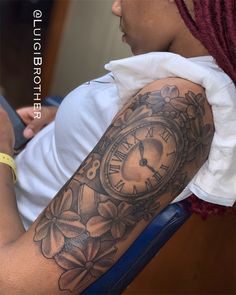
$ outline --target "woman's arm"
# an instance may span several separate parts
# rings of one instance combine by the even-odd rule
[[[0,226],[0,247],[12,242],[25,232],[19,216],[16,203],[14,191],[13,181],[13,177],[11,169],[9,166],[3,163],[0,163]],[[14,134],[11,123],[9,119],[7,114],[1,106],[0,109],[0,119],[1,117],[0,126],[0,152],[13,156]]]
[[[1,263],[0,274],[1,294],[78,294],[108,270],[126,250],[156,214],[160,211],[180,193],[207,158],[213,134],[212,115],[203,90],[200,86],[184,80],[171,78],[154,82],[146,87],[139,93],[121,110],[96,146],[72,177],[63,187],[26,233],[22,234],[20,229],[11,233],[9,228],[8,242],[1,241],[0,258]],[[16,211],[8,204],[3,204],[7,213],[17,215]],[[7,226],[5,219],[0,219],[0,230]],[[1,176],[10,182],[9,170]],[[7,198],[14,200],[14,195],[10,192],[6,192]],[[0,183],[0,190],[4,190],[4,184]]]

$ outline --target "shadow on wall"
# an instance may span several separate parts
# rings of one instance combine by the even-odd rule
[[[27,104],[32,104],[33,90],[33,68],[32,64],[33,54],[33,36],[32,32],[33,22],[32,14],[35,9],[39,9],[43,12],[44,18],[41,29],[42,47],[44,44],[52,7],[54,0],[26,0],[22,1],[14,0],[1,0],[0,3],[0,86],[0,92],[7,97],[11,104],[16,107]]]
[[[68,92],[82,83],[102,75],[107,72],[104,69],[104,64],[113,59],[118,59],[132,55],[127,45],[122,43],[121,38],[121,33],[119,29],[119,19],[110,13],[113,0],[78,0],[76,1],[71,1],[65,24],[57,61],[54,73],[53,81],[50,93],[62,96],[66,95]]]
[[[121,42],[121,34],[119,30],[119,19],[111,14],[112,0],[65,0],[69,2],[69,6],[66,16],[64,28],[62,33],[60,46],[50,89],[50,94],[64,96],[71,90],[86,81],[97,77],[105,73],[104,64],[113,59],[117,59],[131,55],[129,47]],[[26,104],[32,105],[34,95],[33,70],[33,11],[37,9],[41,10],[43,14],[43,20],[41,24],[41,35],[42,55],[44,55],[46,48],[46,37],[53,14],[53,5],[56,0],[26,0],[22,1],[16,0],[0,0],[0,91],[10,102],[15,108]],[[47,60],[43,60],[43,65],[47,64]]]

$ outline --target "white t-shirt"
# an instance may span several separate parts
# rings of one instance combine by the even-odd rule
[[[236,93],[235,86],[231,80],[215,63],[212,57],[201,57],[187,59],[173,53],[150,53],[111,62],[105,67],[111,72],[98,79],[85,83],[71,92],[63,101],[58,111],[55,121],[46,127],[28,143],[26,147],[16,158],[19,180],[16,186],[16,191],[18,207],[26,228],[30,225],[79,166],[84,159],[95,146],[124,102],[150,82],[167,77],[181,77],[202,85],[206,90],[207,98],[212,107],[215,127],[215,133],[212,144],[209,159],[202,167],[191,182],[175,200],[176,202],[189,196],[192,192],[200,198],[213,203],[232,206],[236,199],[236,148]]]

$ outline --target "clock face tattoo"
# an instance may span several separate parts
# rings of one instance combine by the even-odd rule
[[[184,140],[178,125],[173,121],[156,117],[150,117],[144,121],[124,129],[121,134],[109,147],[101,164],[100,177],[105,191],[111,196],[117,199],[128,201],[147,198],[161,193],[169,181],[174,175],[180,166],[184,148]]]

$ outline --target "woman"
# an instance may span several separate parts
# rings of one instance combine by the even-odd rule
[[[16,187],[18,206],[26,226],[30,224],[42,206],[46,206],[56,191],[56,196],[25,233],[16,206],[11,169],[12,163],[0,164],[1,179],[0,188],[2,193],[0,230],[1,234],[1,248],[0,253],[2,265],[0,272],[2,294],[61,294],[78,294],[111,267],[155,215],[174,199],[182,199],[193,192],[216,203],[233,205],[235,198],[234,169],[231,162],[235,157],[235,84],[234,67],[227,68],[231,61],[235,65],[235,61],[228,51],[226,36],[218,22],[217,35],[222,35],[221,58],[217,57],[205,41],[213,42],[208,35],[201,44],[189,31],[187,25],[199,39],[202,32],[189,17],[183,1],[153,0],[116,0],[113,5],[113,13],[121,18],[121,28],[124,33],[123,40],[128,43],[136,57],[111,62],[106,66],[110,73],[103,77],[89,82],[74,90],[63,102],[58,111],[55,122],[43,129],[16,159],[19,172],[19,181]],[[196,22],[204,11],[211,12],[213,4],[217,2],[217,14],[222,14],[218,19],[236,24],[233,12],[234,2],[210,1],[185,1],[189,10],[194,9]],[[0,129],[0,150],[4,157],[12,154],[14,140],[11,126],[5,113],[1,109],[1,119],[9,123]],[[209,55],[208,50],[218,60],[223,60],[222,65],[227,75],[218,67]],[[235,35],[232,28],[223,23],[225,29]],[[178,9],[188,25],[183,22]],[[211,147],[209,162],[206,161]],[[66,184],[59,190],[62,181]]]

